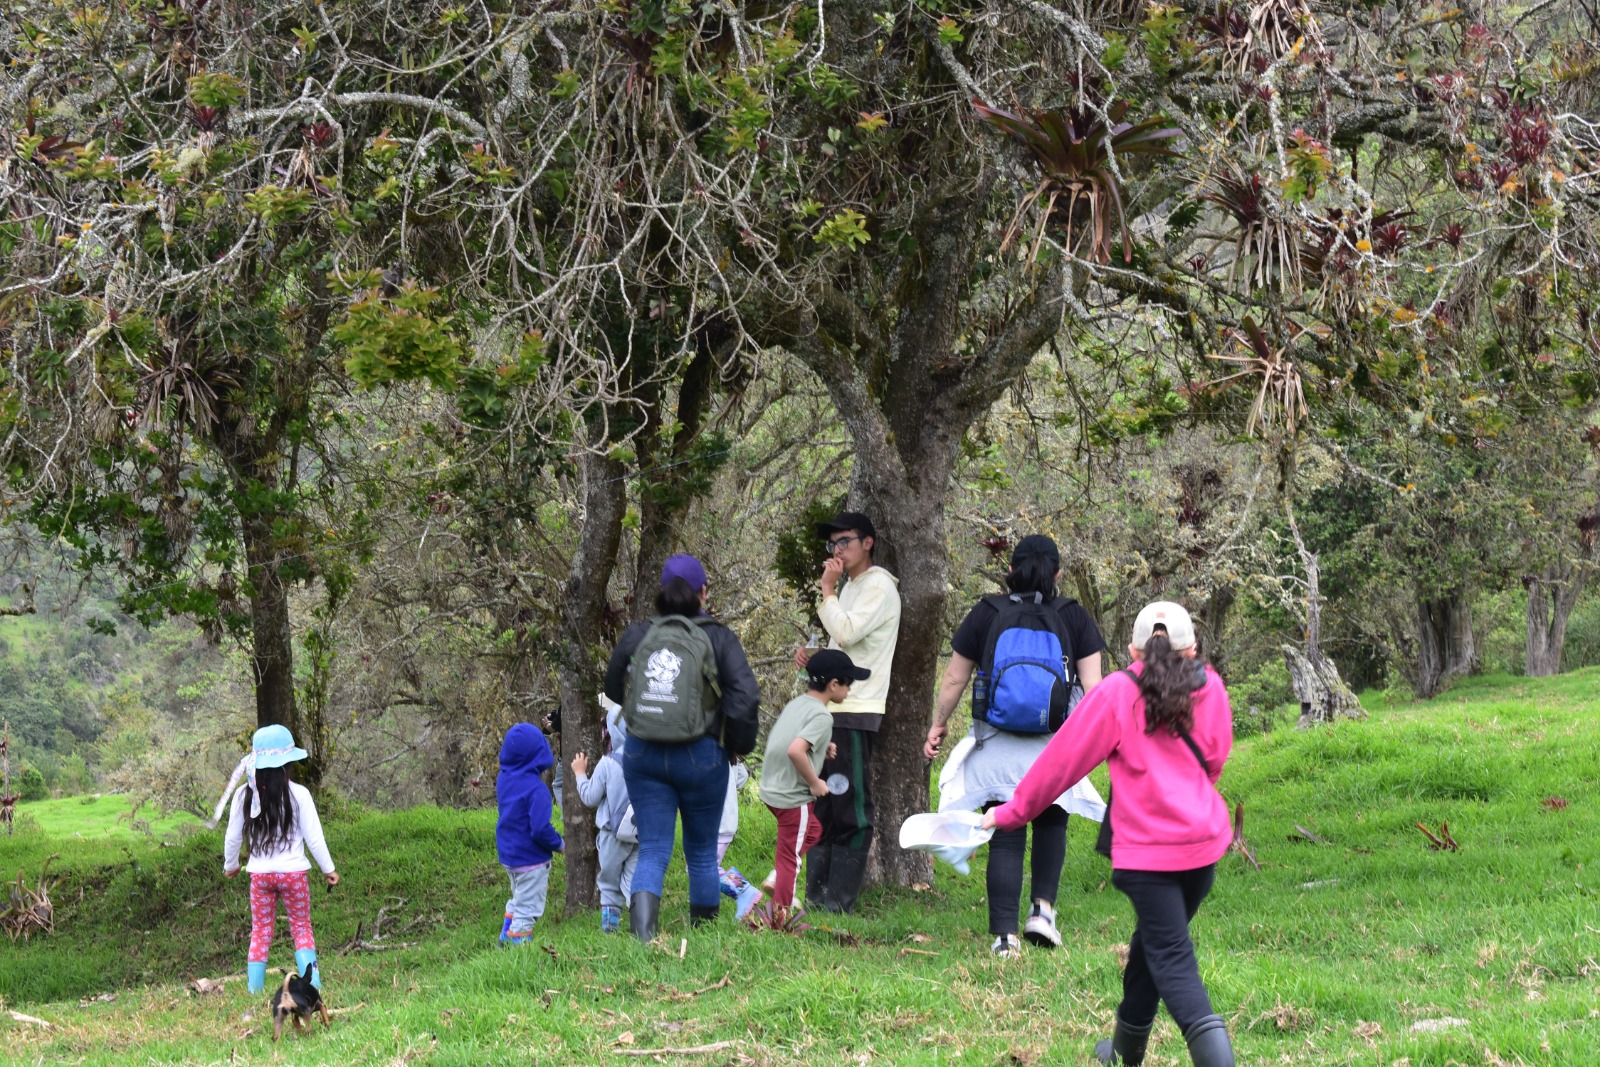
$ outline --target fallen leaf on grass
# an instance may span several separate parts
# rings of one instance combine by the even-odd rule
[[[1558,796],[1553,796],[1542,799],[1539,805],[1546,810],[1551,811],[1558,811],[1566,809],[1569,803],[1565,798]]]
[[[1358,1023],[1352,1030],[1353,1036],[1371,1041],[1382,1033],[1382,1026],[1375,1022],[1363,1022]]]
[[[918,933],[912,933],[905,939],[917,944],[930,942],[934,939],[929,935]]]
[[[196,993],[202,995],[214,994],[223,992],[225,984],[225,979],[210,979],[201,977],[194,979],[188,987]]]
[[[930,884],[922,882],[912,883],[911,888],[914,892],[921,893],[925,893],[930,892],[932,888]]]
[[[925,956],[930,957],[937,957],[939,953],[932,951],[904,947],[899,950],[898,956],[902,958],[909,955]]]
[[[48,1029],[52,1028],[52,1024],[42,1019],[13,1010],[8,1012],[12,1019],[21,1023],[36,1025],[43,1028]]]
[[[88,996],[79,1000],[79,1007],[86,1007],[96,1003],[107,1003],[114,1002],[117,998],[117,994],[113,993],[103,993],[98,995]]]
[[[620,1045],[632,1045],[635,1039],[632,1031],[625,1031],[613,1041],[613,1044]]]
[[[1320,844],[1328,844],[1329,842],[1324,838],[1298,824],[1293,827],[1298,834],[1288,835],[1288,839],[1292,841],[1298,841],[1305,840]]]

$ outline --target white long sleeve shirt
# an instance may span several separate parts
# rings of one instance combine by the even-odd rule
[[[853,684],[848,699],[831,707],[836,720],[841,716],[864,715],[882,716],[885,709],[901,614],[898,580],[882,567],[873,566],[859,576],[848,579],[836,595],[825,598],[819,608],[819,617],[831,639],[829,647],[844,651],[855,665],[872,671],[869,679]]]
[[[295,821],[288,840],[282,847],[267,853],[250,855],[246,867],[248,873],[290,873],[310,870],[311,863],[304,852],[308,848],[323,873],[333,873],[335,867],[327,848],[316,806],[309,792],[304,786],[291,782],[289,786]],[[249,807],[245,799],[248,787],[240,787],[233,796],[224,848],[224,869],[229,872],[238,868],[240,851],[244,843],[244,829]]]

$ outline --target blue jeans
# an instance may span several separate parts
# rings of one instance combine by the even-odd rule
[[[691,906],[716,908],[721,902],[717,862],[717,837],[727,790],[729,763],[727,753],[714,737],[705,736],[695,741],[678,744],[655,743],[630,736],[621,761],[638,831],[638,862],[632,880],[633,893],[648,892],[660,896],[673,849],[675,824],[681,811],[683,845],[689,876],[689,897]]]

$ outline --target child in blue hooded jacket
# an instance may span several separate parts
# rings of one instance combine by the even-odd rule
[[[564,851],[564,841],[551,823],[553,811],[551,793],[541,776],[554,765],[554,756],[542,732],[530,723],[517,723],[508,732],[500,753],[500,770],[497,780],[498,817],[496,836],[498,859],[508,870],[512,895],[508,901],[500,941],[513,945],[530,942],[536,922],[543,914],[553,853]]]

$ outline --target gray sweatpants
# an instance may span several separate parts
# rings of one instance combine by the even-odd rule
[[[638,843],[622,843],[612,831],[600,827],[596,835],[596,840],[599,864],[597,883],[600,895],[600,902],[603,907],[626,907],[631,896],[632,881],[638,858]]]
[[[517,870],[508,870],[512,895],[506,905],[506,912],[512,916],[509,932],[513,934],[523,934],[532,930],[545,909],[551,863],[547,862],[534,867]]]

